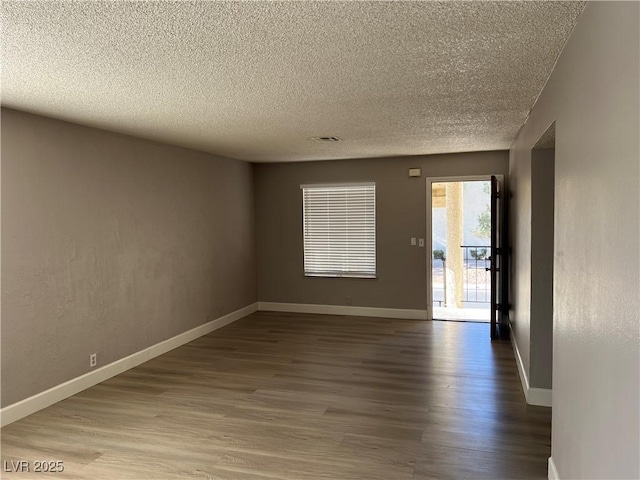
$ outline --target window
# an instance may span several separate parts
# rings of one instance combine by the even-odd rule
[[[306,276],[343,277],[376,278],[375,209],[375,183],[359,183],[357,184],[311,185],[302,185],[303,200],[304,271]]]

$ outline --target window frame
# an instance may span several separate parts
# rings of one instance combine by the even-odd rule
[[[302,267],[304,278],[341,278],[364,279],[378,279],[377,260],[377,192],[376,183],[371,181],[362,182],[319,183],[307,184],[301,184],[300,188],[302,195],[302,242],[303,258]],[[373,273],[362,271],[348,271],[337,269],[330,271],[315,271],[307,270],[306,264],[307,256],[307,214],[305,189],[319,189],[342,188],[347,189],[350,187],[373,187],[373,204],[372,208],[373,224]]]

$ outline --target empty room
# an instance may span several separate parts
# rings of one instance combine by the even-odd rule
[[[640,479],[640,2],[527,1],[308,1],[2,1],[1,163],[0,479],[221,480]]]

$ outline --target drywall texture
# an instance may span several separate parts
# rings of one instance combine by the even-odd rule
[[[530,149],[551,123],[556,120],[555,191],[554,321],[553,342],[553,413],[552,456],[561,479],[584,478],[639,478],[640,424],[640,342],[638,313],[640,309],[639,246],[640,123],[639,114],[640,4],[633,2],[592,2],[586,7],[549,80],[511,150],[512,175],[519,181],[521,165],[530,161]],[[526,248],[529,232],[519,224],[516,249]],[[525,205],[519,204],[517,215],[528,215]]]
[[[427,249],[410,245],[410,237],[424,238],[426,227],[426,177],[472,175],[505,174],[508,168],[508,155],[506,151],[375,159],[299,163],[261,164],[255,166],[259,295],[260,301],[311,304],[346,305],[346,297],[351,297],[354,306],[426,310],[426,273]],[[315,278],[303,277],[302,202],[300,184],[372,181],[376,183],[377,279]],[[422,178],[408,178],[409,167],[422,167]]]
[[[251,164],[107,132],[11,110],[2,109],[2,401],[3,407],[89,371],[89,354],[97,351],[99,367],[256,301],[254,212]]]

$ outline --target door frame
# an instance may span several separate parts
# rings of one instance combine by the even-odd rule
[[[441,176],[437,177],[426,177],[426,204],[427,208],[426,217],[426,236],[425,240],[426,256],[426,267],[427,271],[426,280],[427,291],[426,304],[426,310],[427,320],[433,320],[433,287],[432,283],[433,277],[433,250],[432,227],[432,183],[458,182],[475,181],[486,181],[491,182],[491,177],[495,176],[498,180],[502,191],[504,191],[505,184],[504,179],[504,174],[488,174],[484,175]],[[502,208],[499,214],[503,215]]]

